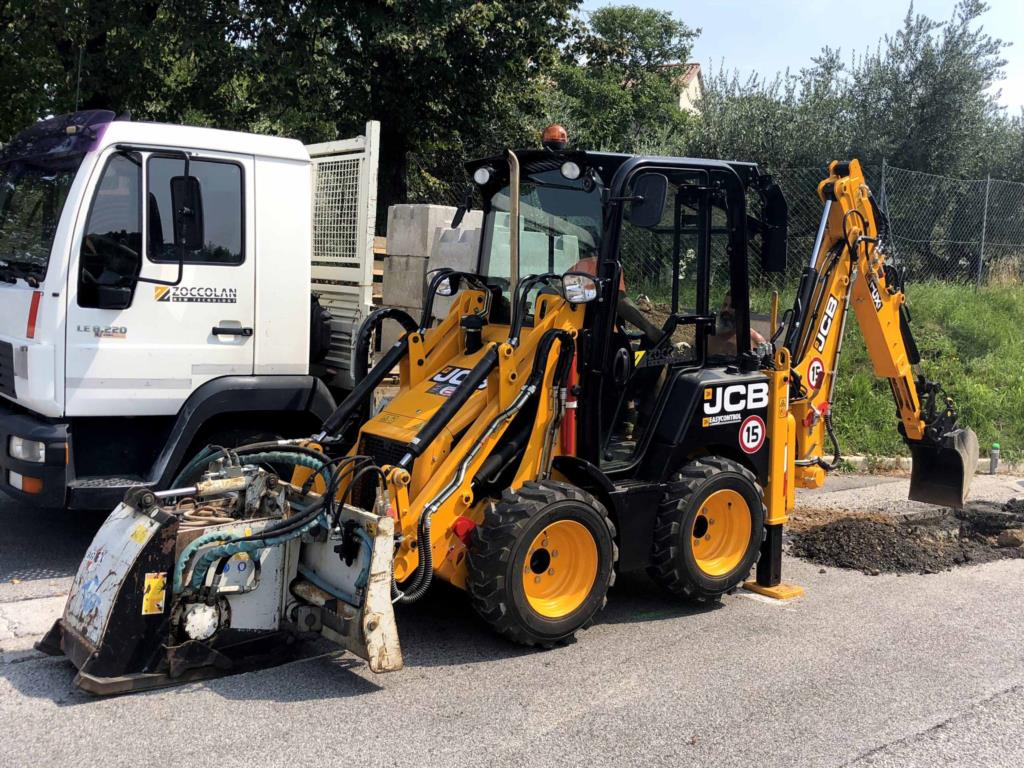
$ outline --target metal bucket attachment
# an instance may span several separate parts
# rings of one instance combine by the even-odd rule
[[[959,509],[964,506],[979,457],[979,444],[976,434],[970,428],[960,428],[947,433],[939,443],[916,442],[908,441],[912,456],[912,467],[909,499],[916,501]]]

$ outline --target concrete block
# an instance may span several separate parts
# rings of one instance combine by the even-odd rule
[[[429,260],[426,256],[389,255],[385,262],[382,290],[382,301],[384,306],[411,307],[417,308],[417,312],[422,307],[426,276]]]
[[[476,273],[481,234],[482,212],[468,212],[459,229],[450,228],[438,230],[429,262],[428,271],[446,267],[465,272]],[[439,319],[446,317],[454,298],[437,296],[434,305],[434,317]]]
[[[433,205],[396,205],[390,207],[388,213],[387,246],[389,255],[429,257],[437,230],[449,227],[456,211],[456,207]]]

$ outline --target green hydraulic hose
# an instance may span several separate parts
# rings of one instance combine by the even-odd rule
[[[196,589],[200,588],[212,563],[220,558],[229,557],[241,552],[249,553],[274,546],[279,546],[287,542],[300,537],[318,525],[327,527],[326,515],[320,514],[305,524],[293,531],[281,536],[264,539],[256,539],[244,541],[233,540],[212,548],[201,556],[193,569],[189,587]]]

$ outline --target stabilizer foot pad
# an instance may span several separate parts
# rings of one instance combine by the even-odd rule
[[[789,583],[782,583],[771,587],[759,585],[756,581],[748,581],[743,584],[744,589],[772,598],[782,600],[786,600],[798,597],[804,594],[804,588],[798,585]]]

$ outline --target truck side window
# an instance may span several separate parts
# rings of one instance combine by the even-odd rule
[[[237,265],[244,261],[242,169],[239,165],[228,162],[201,160],[190,160],[189,175],[197,180],[202,202],[203,246],[185,251],[185,262],[194,264]],[[147,219],[148,233],[147,253],[151,261],[175,263],[178,257],[174,236],[172,189],[174,183],[180,184],[184,174],[184,159],[152,156],[147,163],[148,181]]]
[[[141,224],[141,163],[137,156],[118,152],[109,159],[94,196],[81,245],[78,281],[78,305],[84,307],[99,307],[98,296],[100,286],[116,287],[128,285],[140,272],[142,243]]]

